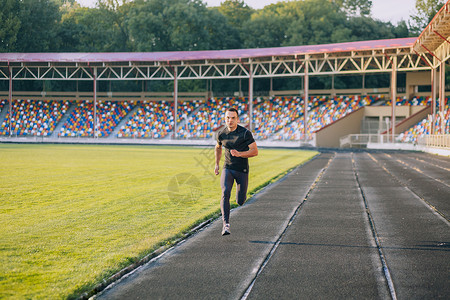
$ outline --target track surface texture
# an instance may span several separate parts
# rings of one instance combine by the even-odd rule
[[[311,161],[295,169],[281,180],[269,186],[243,206],[231,212],[231,235],[221,237],[221,220],[217,220],[175,247],[136,270],[94,297],[98,299],[394,299],[450,299],[450,159],[416,152],[330,153],[321,154]]]

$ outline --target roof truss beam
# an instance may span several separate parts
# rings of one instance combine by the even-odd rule
[[[177,78],[181,80],[206,79],[222,79],[249,78],[249,65],[253,65],[253,78],[260,78],[304,76],[305,67],[308,63],[309,76],[390,72],[392,68],[392,57],[397,56],[397,71],[409,71],[428,70],[433,63],[432,57],[428,54],[418,54],[413,52],[411,48],[391,51],[378,50],[358,51],[346,53],[327,53],[297,57],[270,57],[253,61],[249,60],[245,62],[229,60],[190,62],[181,62],[175,66],[158,62],[141,63],[126,62],[128,63],[101,64],[93,66],[75,64],[62,66],[48,64],[36,65],[27,65],[26,63],[10,66],[14,80],[93,80],[92,69],[97,69],[97,80],[174,80],[176,67],[177,71]],[[9,79],[8,66],[0,66],[0,81]],[[450,56],[450,44],[444,42],[442,46],[447,56]]]

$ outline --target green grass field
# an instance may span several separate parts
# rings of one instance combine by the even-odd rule
[[[219,210],[220,187],[219,178],[213,175],[213,148],[130,146],[58,145],[30,145],[0,144],[0,160],[2,164],[0,171],[0,298],[12,298],[55,299],[75,297],[91,289],[103,279],[149,253]],[[253,192],[279,175],[311,158],[316,152],[309,151],[260,149],[260,156],[250,159],[249,193]]]

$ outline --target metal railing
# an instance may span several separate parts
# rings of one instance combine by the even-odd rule
[[[346,147],[350,147],[350,148],[355,146],[362,147],[366,147],[368,143],[391,143],[396,142],[398,135],[394,135],[394,142],[392,139],[392,135],[370,134],[349,134],[351,135],[347,135],[340,138],[340,146],[341,148]]]
[[[442,134],[438,135],[427,135],[423,136],[418,139],[418,144],[426,147],[430,147],[446,149],[450,149],[450,134]]]
[[[340,138],[340,148],[349,147],[366,147],[368,143],[381,144],[393,143],[412,144],[410,143],[402,143],[397,139],[399,135],[395,135],[392,141],[392,135],[368,134],[350,134]],[[438,135],[427,135],[423,136],[418,139],[417,145],[425,147],[429,147],[445,149],[450,149],[450,134],[442,134]]]

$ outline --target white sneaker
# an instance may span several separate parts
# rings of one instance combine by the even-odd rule
[[[222,232],[222,236],[227,235],[231,234],[230,233],[230,223],[229,225],[228,223],[224,225],[223,228]]]

